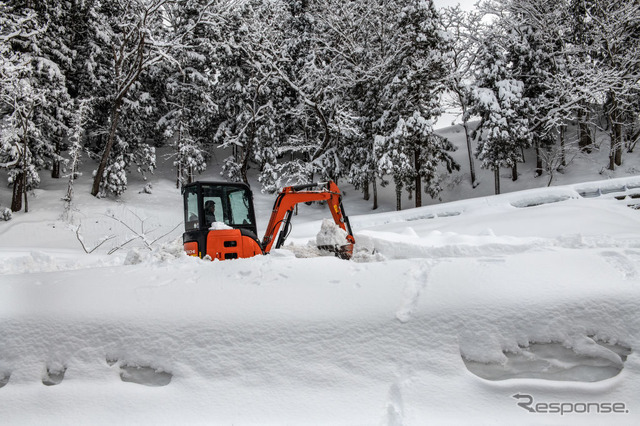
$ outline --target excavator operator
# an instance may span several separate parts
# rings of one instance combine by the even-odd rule
[[[205,204],[205,215],[206,223],[207,227],[211,226],[212,223],[216,221],[214,212],[215,210],[215,202],[212,200],[207,200]]]

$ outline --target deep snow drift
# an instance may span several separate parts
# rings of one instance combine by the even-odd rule
[[[167,181],[155,183],[153,194],[130,195],[138,201],[121,204],[95,199],[79,192],[71,223],[60,220],[59,192],[40,190],[32,211],[0,225],[0,419],[6,423],[262,423],[313,424],[538,423],[637,423],[640,419],[640,314],[640,212],[632,208],[639,202],[640,178],[627,178],[514,193],[381,214],[353,214],[345,201],[358,244],[353,261],[346,261],[313,252],[325,206],[306,206],[296,219],[288,247],[258,258],[212,263],[184,256],[179,242],[181,213],[179,192]],[[266,222],[270,196],[259,196],[258,216]],[[118,235],[88,255],[83,252],[77,234],[90,249],[111,234]],[[143,246],[163,234],[169,234],[149,250]],[[124,222],[138,232],[127,235],[119,228]],[[136,241],[112,251],[132,238]]]
[[[180,241],[183,225],[181,197],[172,180],[171,158],[160,153],[161,170],[147,183],[133,178],[123,198],[96,200],[89,195],[91,164],[86,160],[71,210],[62,214],[66,181],[43,178],[42,187],[32,194],[29,213],[14,213],[12,221],[0,222],[0,422],[10,424],[206,423],[211,424],[359,424],[420,425],[428,423],[640,424],[640,266],[640,182],[638,153],[626,154],[624,166],[611,173],[597,165],[606,163],[606,141],[599,135],[599,151],[579,157],[553,180],[554,187],[544,189],[550,176],[532,179],[532,152],[520,169],[522,176],[516,183],[503,178],[503,191],[530,190],[486,197],[493,189],[490,171],[477,170],[482,185],[472,190],[463,148],[453,154],[464,168],[445,179],[442,199],[449,202],[395,212],[393,188],[380,189],[380,207],[374,214],[351,186],[340,184],[357,243],[353,260],[344,261],[317,250],[318,242],[333,243],[337,235],[320,225],[329,214],[325,205],[301,205],[286,247],[267,256],[223,262],[203,261],[185,256]],[[254,193],[259,232],[264,232],[275,196]],[[464,146],[460,126],[441,130],[457,145]],[[216,180],[222,158],[214,158],[205,179]],[[0,185],[0,208],[10,200],[9,189]],[[152,190],[137,192],[150,182]],[[405,194],[402,206],[411,206]]]

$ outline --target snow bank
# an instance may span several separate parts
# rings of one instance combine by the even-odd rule
[[[318,232],[320,220],[295,226],[290,245],[267,256],[229,261],[205,261],[184,255],[175,236],[151,248],[126,247],[110,256],[102,252],[85,255],[72,234],[53,219],[28,224],[21,216],[0,231],[4,246],[0,248],[0,416],[5,423],[91,423],[394,424],[455,423],[636,424],[640,419],[640,357],[640,315],[636,312],[640,299],[640,212],[627,207],[634,179],[615,182],[610,193],[600,184],[579,185],[464,201],[391,214],[350,216],[363,263],[326,256],[296,257],[297,248],[336,238],[335,229]],[[543,403],[623,404],[624,412],[533,414],[519,404],[528,398]],[[145,203],[164,204],[162,185],[154,185],[154,194],[144,194]],[[99,216],[96,210],[83,212],[85,223]],[[167,215],[160,223],[169,229],[176,216]],[[587,197],[582,194],[597,189],[598,196]],[[151,207],[136,212],[141,218]]]

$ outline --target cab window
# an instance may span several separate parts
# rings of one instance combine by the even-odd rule
[[[196,187],[186,188],[185,207],[185,230],[198,229],[199,225],[198,204],[197,191]]]
[[[243,189],[238,189],[228,194],[229,202],[231,209],[231,224],[236,225],[243,225],[251,224],[251,221],[249,211],[249,206],[250,202],[245,190]]]

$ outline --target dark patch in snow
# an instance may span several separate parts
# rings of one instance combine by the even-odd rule
[[[640,198],[640,193],[629,193],[631,194],[622,195],[614,197],[618,200],[624,200],[628,198],[632,199],[636,199]]]
[[[589,353],[579,352],[558,342],[544,343],[532,343],[517,353],[503,351],[507,360],[502,363],[482,363],[462,357],[467,369],[472,373],[486,380],[497,381],[520,378],[539,379],[558,381],[596,382],[614,377],[620,373],[628,356],[633,351],[621,345],[594,341],[594,348]]]
[[[42,379],[42,383],[47,386],[52,386],[59,385],[63,381],[66,371],[66,367],[62,367],[64,368],[52,370],[49,368],[47,368],[45,376]]]
[[[9,381],[11,374],[7,374],[1,377],[0,378],[0,388],[4,387]]]
[[[434,214],[428,213],[427,214],[409,217],[405,219],[408,222],[421,220],[428,219],[434,219],[436,216]]]
[[[120,373],[121,380],[124,382],[134,383],[152,387],[167,386],[171,381],[173,376],[171,373],[149,367],[141,366],[132,366],[122,365]]]
[[[584,198],[595,198],[600,196],[601,194],[600,189],[597,189],[593,190],[578,190],[579,195]]]
[[[441,212],[437,213],[437,216],[441,218],[444,217],[448,217],[457,216],[462,214],[462,212],[458,211],[444,211],[446,212]]]

